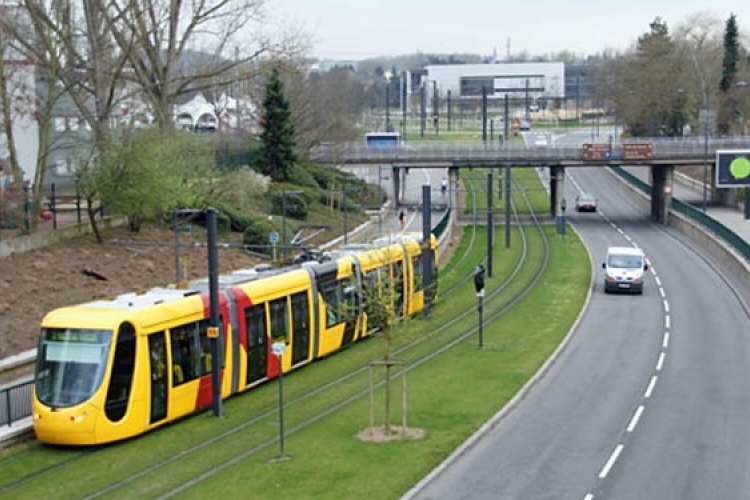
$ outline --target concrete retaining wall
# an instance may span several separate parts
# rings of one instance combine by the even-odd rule
[[[55,244],[67,240],[93,233],[90,223],[89,222],[67,226],[50,231],[39,231],[29,235],[16,237],[0,241],[0,258],[9,256],[14,253],[19,253]],[[117,227],[125,224],[125,219],[121,216],[113,216],[98,220],[98,229],[107,229],[113,227]]]

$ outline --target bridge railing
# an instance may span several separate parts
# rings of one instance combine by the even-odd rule
[[[582,160],[583,146],[561,146],[528,147],[514,143],[506,147],[497,143],[484,143],[480,141],[432,141],[403,144],[397,147],[371,147],[360,142],[330,143],[316,147],[311,152],[311,159],[324,163],[364,163],[433,162],[470,162],[474,160],[487,161],[548,160]],[[684,159],[714,161],[716,151],[722,149],[740,149],[750,147],[750,137],[711,138],[707,141],[703,138],[646,138],[619,140],[610,148],[612,160],[623,160],[624,145],[650,143],[652,148],[653,159],[662,159],[675,160]],[[606,143],[606,141],[593,140],[588,142]]]

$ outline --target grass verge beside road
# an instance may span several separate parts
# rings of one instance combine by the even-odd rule
[[[284,377],[286,461],[278,461],[279,443],[244,458],[240,455],[279,435],[277,414],[278,386],[274,381],[224,403],[225,416],[218,420],[204,413],[139,438],[80,455],[80,451],[29,445],[1,459],[0,487],[41,468],[63,461],[70,462],[2,495],[14,498],[81,498],[119,480],[131,478],[150,464],[165,465],[103,496],[113,498],[155,498],[204,474],[211,466],[224,465],[178,494],[180,498],[202,498],[305,499],[398,498],[454,450],[513,397],[554,351],[570,329],[586,299],[591,280],[591,265],[584,247],[571,231],[565,239],[556,237],[552,226],[545,229],[551,246],[550,265],[535,289],[498,321],[484,324],[484,349],[478,349],[476,334],[423,364],[416,364],[422,355],[435,350],[446,338],[477,326],[476,312],[439,333],[440,327],[458,316],[460,309],[477,304],[471,282],[437,305],[430,320],[418,318],[405,322],[392,333],[400,345],[416,338],[427,338],[419,347],[400,355],[413,369],[407,375],[408,426],[425,430],[425,439],[374,443],[362,442],[356,435],[369,424],[369,398],[363,397],[298,430],[294,428],[337,402],[367,387],[367,372],[305,401],[291,401],[383,355],[383,343],[376,338]],[[512,248],[495,247],[494,277],[487,280],[488,295],[506,278],[519,260],[521,247],[518,229],[514,227]],[[486,232],[480,229],[469,259],[442,278],[445,288],[472,271],[486,244]],[[258,422],[196,451],[185,453],[190,446],[238,428],[254,418]],[[529,236],[530,262],[541,260],[542,239],[531,232]],[[400,379],[394,385],[393,425],[400,425]],[[502,304],[503,295],[514,293],[513,284],[496,301],[485,302],[485,319]],[[376,392],[376,424],[383,423],[382,389]],[[522,269],[517,281],[527,281],[537,268],[533,264]]]
[[[366,399],[355,402],[336,414],[290,437],[286,444],[291,460],[271,465],[270,461],[278,450],[233,466],[186,492],[188,498],[204,498],[209,494],[231,496],[244,491],[254,498],[315,498],[338,499],[364,498],[393,499],[401,496],[506,404],[537,371],[561,342],[573,324],[585,302],[591,282],[591,265],[584,247],[576,237],[555,238],[553,227],[548,227],[552,250],[550,266],[539,286],[508,314],[498,321],[485,326],[485,349],[478,349],[476,337],[471,337],[433,360],[408,373],[408,425],[426,430],[425,439],[373,444],[360,441],[356,436],[367,424],[369,404]],[[450,317],[442,307],[437,308],[430,323],[438,324]],[[464,300],[476,300],[471,292]],[[496,251],[498,259],[503,256],[503,251]]]

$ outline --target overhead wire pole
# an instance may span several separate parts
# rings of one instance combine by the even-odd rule
[[[210,309],[210,320],[207,334],[211,344],[212,401],[213,413],[215,417],[222,417],[222,411],[220,368],[223,364],[222,359],[222,337],[220,333],[220,323],[218,273],[217,228],[217,213],[215,209],[209,207],[206,211],[206,219],[208,243],[209,293]]]
[[[424,317],[429,319],[431,316],[432,290],[432,273],[434,266],[433,261],[434,257],[431,246],[431,185],[423,185],[422,190],[422,197],[423,203],[422,210],[423,214],[422,225],[423,270],[424,307],[423,308]]]
[[[707,196],[708,174],[708,159],[709,125],[709,95],[707,87],[705,90],[705,112],[704,143],[703,173],[702,200],[702,210],[705,214],[707,211]]]
[[[493,213],[493,176],[491,168],[487,175],[487,228],[488,226],[487,235],[487,276],[492,278],[493,250],[494,236]]]

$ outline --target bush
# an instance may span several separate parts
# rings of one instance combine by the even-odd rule
[[[296,185],[307,187],[316,188],[320,187],[315,177],[308,171],[308,167],[305,165],[297,163],[292,166],[289,170],[289,178],[293,180]]]
[[[272,232],[280,232],[274,223],[266,218],[256,217],[251,216],[243,232],[243,244],[253,247],[266,247],[270,244],[269,237]],[[297,229],[296,225],[287,220],[286,224],[287,238],[290,239],[296,233]]]
[[[308,216],[308,205],[311,200],[309,195],[305,192],[297,193],[288,193],[285,195],[286,201],[286,217],[301,220],[306,220]],[[282,191],[278,191],[272,194],[273,213],[279,215],[284,215],[284,195]]]

